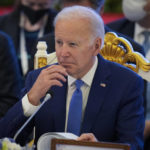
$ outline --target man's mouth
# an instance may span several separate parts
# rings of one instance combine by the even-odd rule
[[[65,68],[70,68],[73,63],[64,62],[62,63],[63,62],[59,63]]]

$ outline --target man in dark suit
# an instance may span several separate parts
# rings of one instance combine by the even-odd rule
[[[19,69],[19,67],[16,54],[13,43],[10,37],[4,33],[2,32],[0,32],[0,118],[2,118],[8,110],[13,105],[19,100],[19,94],[21,86],[21,75]]]
[[[31,131],[34,125],[36,129],[35,138],[35,144],[41,135],[47,132],[67,132],[69,124],[68,125],[70,110],[70,103],[72,103],[72,96],[76,89],[75,82],[77,81],[83,82],[80,90],[83,99],[81,108],[82,110],[81,119],[79,123],[75,118],[73,125],[77,123],[80,127],[78,128],[79,136],[83,133],[92,133],[100,141],[104,141],[124,143],[130,144],[132,150],[143,150],[144,114],[142,93],[143,91],[143,80],[135,73],[129,69],[118,64],[105,60],[99,55],[99,51],[102,47],[104,42],[104,25],[101,17],[96,12],[89,8],[80,6],[64,8],[57,16],[55,19],[55,33],[56,53],[58,60],[58,64],[54,64],[34,71],[30,73],[27,78],[22,100],[15,105],[0,122],[0,137],[4,137],[6,136],[13,137],[17,130],[23,125],[26,120],[39,106],[43,98],[47,92],[49,90],[53,91],[53,98],[46,103],[36,115],[34,119],[29,124],[21,133],[17,138],[18,143],[24,143],[27,136]],[[75,110],[79,111],[78,106]],[[72,132],[74,133],[73,128],[72,126]]]
[[[86,0],[88,1],[82,0],[61,0],[62,9],[63,8],[69,6],[79,5],[84,6],[90,7],[92,8],[102,16],[104,9],[105,0],[95,0],[93,3],[93,0]],[[134,50],[142,54],[142,55],[146,55],[145,54],[143,47],[139,44],[133,40],[134,39],[128,36],[125,35],[127,34],[123,34],[120,32],[118,32],[110,28],[106,25],[105,26],[105,33],[110,32],[114,32],[119,36],[123,37],[129,41],[133,47]],[[38,41],[46,41],[47,45],[47,52],[50,53],[55,51],[55,46],[54,33],[53,33],[45,35],[41,38],[39,38],[35,44],[34,48],[33,48],[35,52],[36,48]],[[145,81],[144,87],[145,89],[143,93],[144,99],[144,105],[145,115],[146,113],[146,91],[145,93],[146,89],[146,83]]]
[[[22,74],[23,79],[24,78],[28,71],[32,70],[33,68],[34,57],[35,51],[36,50],[32,49],[33,44],[37,39],[37,38],[41,37],[46,34],[51,33],[53,30],[53,20],[57,13],[54,9],[50,9],[52,0],[16,0],[16,6],[14,10],[8,14],[0,16],[0,30],[1,30],[9,35],[12,39],[13,40],[16,52],[20,66],[20,70]]]

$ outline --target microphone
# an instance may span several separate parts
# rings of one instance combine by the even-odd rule
[[[51,95],[52,92],[49,90],[46,95],[43,101],[37,110],[29,117],[23,125],[22,127],[21,125],[21,127],[16,133],[13,138],[15,140],[15,142],[18,136],[26,126],[35,115],[45,103],[48,99],[51,99],[53,94]]]

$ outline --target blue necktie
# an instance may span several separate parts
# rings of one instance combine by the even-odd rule
[[[70,103],[69,110],[68,119],[67,128],[67,132],[70,132],[75,134],[78,135],[80,134],[80,130],[82,115],[82,92],[80,88],[83,84],[83,81],[79,80],[76,80],[75,82],[76,88],[72,96]]]

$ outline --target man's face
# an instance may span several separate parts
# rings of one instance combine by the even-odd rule
[[[43,9],[50,8],[50,7],[52,0],[24,0],[20,1],[23,2],[21,3],[33,9],[34,10],[38,10]]]
[[[88,21],[85,22],[85,21],[77,19],[76,20],[74,19],[75,20],[70,20],[64,21],[60,20],[56,23],[55,30],[55,45],[56,53],[58,60],[59,64],[66,68],[67,73],[72,76],[76,78],[82,78],[89,70],[92,66],[94,62],[95,58],[94,56],[96,56],[100,50],[95,48],[95,41],[92,37],[91,39],[91,32],[89,27],[88,26]]]

